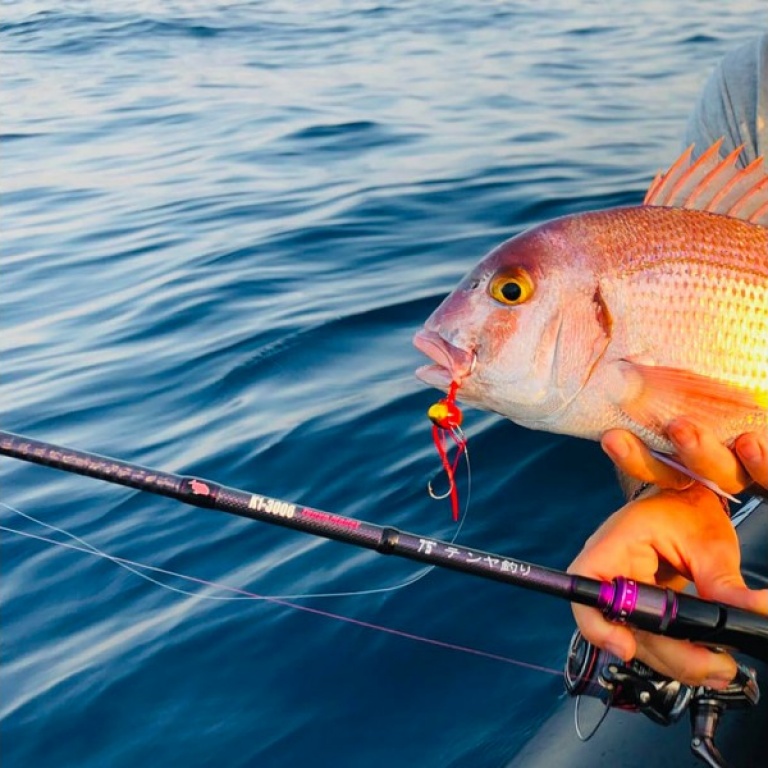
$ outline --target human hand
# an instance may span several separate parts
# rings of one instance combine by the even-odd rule
[[[569,568],[569,572],[602,580],[609,580],[620,575],[643,582],[680,590],[692,579],[701,597],[768,614],[768,590],[748,590],[740,571],[740,551],[735,531],[717,496],[699,484],[680,491],[654,489],[652,493],[626,505],[611,516],[587,542],[584,548]],[[703,646],[645,632],[607,621],[597,609],[573,604],[573,612],[580,630],[588,641],[625,660],[635,657],[660,673],[688,684],[724,688],[736,673],[736,662],[729,654],[712,652]]]
[[[673,444],[681,462],[694,472],[713,481],[721,488],[731,494],[739,493],[754,482],[768,489],[768,429],[741,435],[735,440],[732,450],[719,442],[711,430],[700,427],[685,418],[676,418],[667,426],[667,436]],[[655,459],[639,438],[625,430],[614,429],[605,433],[601,441],[602,447],[620,470],[638,479],[664,488],[681,489],[692,484],[689,477]]]

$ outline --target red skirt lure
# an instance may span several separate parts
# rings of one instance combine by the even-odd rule
[[[435,403],[428,409],[427,414],[433,424],[432,429],[433,440],[448,480],[448,491],[440,497],[433,492],[430,482],[429,491],[433,498],[443,498],[450,496],[454,522],[459,520],[459,503],[455,475],[461,456],[466,449],[466,440],[460,428],[464,416],[455,401],[456,394],[459,384],[454,381],[450,386],[447,396]],[[448,456],[448,450],[445,445],[445,438],[446,434],[450,436],[457,447],[457,452],[452,462]]]

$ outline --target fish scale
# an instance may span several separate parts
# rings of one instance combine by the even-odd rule
[[[678,366],[743,387],[761,390],[768,387],[768,246],[768,234],[763,228],[726,218],[691,211],[648,207],[608,213],[593,224],[597,227],[606,227],[610,233],[612,215],[643,220],[641,225],[634,227],[635,243],[650,242],[649,246],[638,245],[617,263],[612,264],[609,250],[604,276],[599,278],[605,301],[611,311],[626,318],[621,327],[626,331],[626,355],[636,355],[664,349],[664,364]],[[747,236],[736,236],[742,247],[733,253],[716,242],[728,243],[728,234],[735,226],[753,230],[747,247]],[[702,228],[693,220],[700,216],[717,221],[708,222],[711,239],[702,243],[697,237]],[[654,258],[658,243],[669,242],[672,232],[677,242],[659,257]],[[714,235],[718,228],[723,230],[718,240]],[[682,335],[687,343],[674,343]]]

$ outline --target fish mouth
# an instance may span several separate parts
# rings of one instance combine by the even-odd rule
[[[460,385],[474,370],[476,359],[475,352],[462,349],[450,343],[437,333],[432,331],[421,330],[413,337],[413,344],[420,351],[433,360],[435,364],[422,366],[416,370],[416,376],[425,383],[438,388],[447,389],[453,381]]]

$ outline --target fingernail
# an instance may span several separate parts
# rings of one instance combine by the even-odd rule
[[[630,454],[631,449],[628,441],[625,437],[621,436],[619,437],[615,437],[611,443],[609,448],[606,448],[606,452],[612,457],[619,460],[626,459]]]
[[[667,433],[669,437],[675,445],[681,448],[688,449],[694,448],[697,444],[697,434],[692,425],[685,421],[677,420],[673,420],[668,426]]]
[[[744,435],[737,441],[737,451],[743,460],[749,463],[757,463],[761,458],[761,451],[756,439],[750,435]]]
[[[710,672],[703,684],[706,687],[712,688],[717,690],[721,690],[727,687],[735,677],[736,671],[730,666]]]
[[[724,679],[716,674],[705,679],[702,686],[717,690],[723,690],[729,685],[733,678],[732,676],[727,679]]]
[[[606,641],[604,646],[604,650],[608,653],[622,660],[626,660],[628,654],[622,644],[614,641]]]

